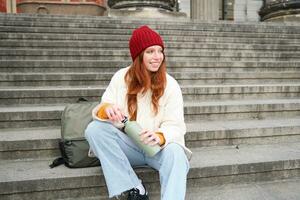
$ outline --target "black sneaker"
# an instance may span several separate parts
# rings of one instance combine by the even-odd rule
[[[141,195],[139,189],[135,188],[134,188],[130,190],[129,189],[128,196],[127,200],[149,200],[147,193],[147,190],[144,195]]]

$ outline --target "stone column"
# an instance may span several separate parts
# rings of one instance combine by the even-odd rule
[[[137,8],[152,7],[159,8],[171,11],[173,11],[175,10],[176,0],[108,0],[108,4],[110,8],[115,9],[128,9]]]
[[[7,9],[7,13],[16,13],[16,0],[6,0]]]
[[[263,4],[263,0],[236,0],[234,6],[234,21],[240,22],[247,21],[260,21],[260,17],[258,13]]]
[[[247,0],[236,0],[234,4],[234,21],[241,22],[247,21],[246,20],[247,16],[246,12],[247,14]]]
[[[154,18],[185,18],[186,14],[181,12],[177,12],[176,9],[177,0],[108,0],[108,5],[110,8],[108,14],[108,16],[120,17],[136,17],[141,18],[139,17]]]
[[[247,21],[254,21],[256,22],[260,21],[259,11],[261,8],[263,4],[263,0],[248,0],[247,5]]]
[[[191,0],[191,6],[190,4],[191,12],[191,18],[194,19],[209,21],[215,21],[219,20],[219,10],[220,6],[219,4],[219,0]]]

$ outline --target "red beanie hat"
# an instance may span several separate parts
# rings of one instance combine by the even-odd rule
[[[161,46],[164,50],[164,45],[162,39],[159,34],[148,27],[148,26],[145,25],[140,27],[139,28],[134,30],[130,39],[129,44],[130,51],[133,62],[137,56],[144,50],[149,47],[154,45],[158,45]]]

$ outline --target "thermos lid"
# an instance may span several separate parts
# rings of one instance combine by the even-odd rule
[[[121,121],[124,125],[128,120],[128,117],[125,116],[123,120]]]

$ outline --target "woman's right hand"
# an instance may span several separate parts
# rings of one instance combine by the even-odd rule
[[[113,122],[121,122],[125,117],[125,116],[121,110],[117,105],[110,105],[112,106],[108,106],[105,110],[105,112],[109,120],[111,120]]]

